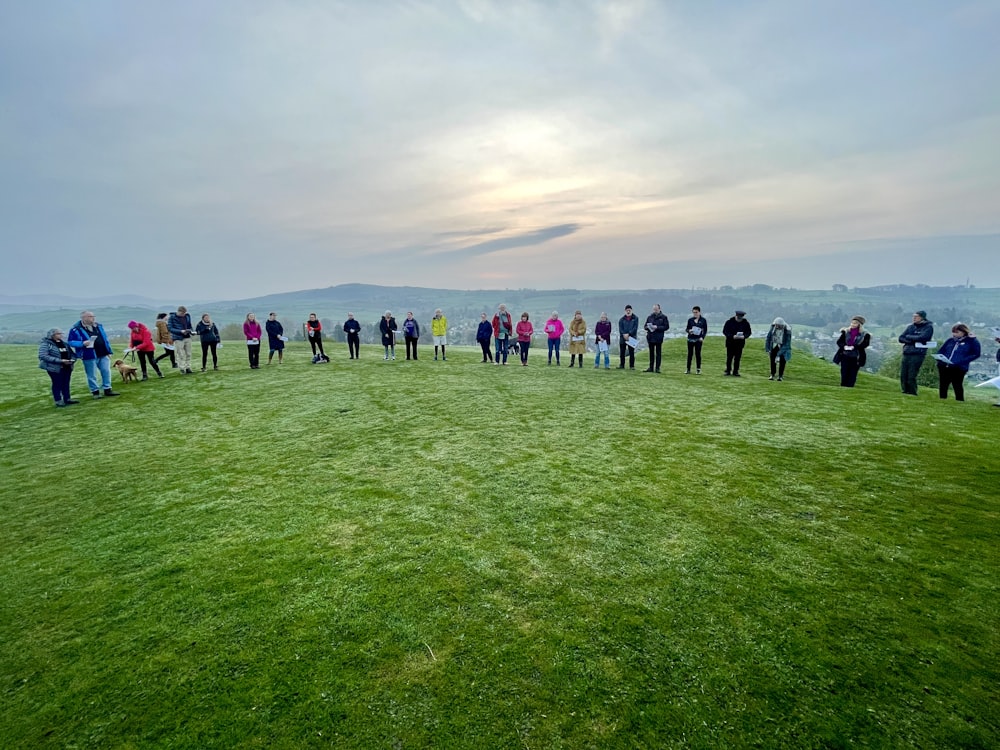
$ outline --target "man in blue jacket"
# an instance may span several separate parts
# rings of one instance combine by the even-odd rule
[[[912,322],[899,337],[898,341],[904,345],[900,370],[900,379],[902,393],[916,396],[918,392],[917,377],[927,353],[927,344],[933,337],[933,323],[927,319],[927,312],[920,310],[913,313]]]
[[[102,389],[104,396],[111,397],[120,395],[112,390],[111,370],[110,365],[112,350],[110,343],[102,325],[96,322],[95,314],[90,310],[81,312],[81,319],[71,328],[66,341],[74,350],[78,358],[83,360],[88,386],[94,398],[100,398]],[[101,388],[98,387],[97,372],[101,375]]]
[[[185,306],[180,305],[175,313],[171,313],[167,325],[169,332],[174,340],[175,352],[175,357],[181,374],[192,374],[191,365],[192,338],[193,330],[192,319]]]

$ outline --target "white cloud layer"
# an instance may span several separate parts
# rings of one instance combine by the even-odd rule
[[[1000,264],[989,262],[1000,244],[1000,101],[995,94],[1000,58],[995,38],[1000,12],[995,2],[912,3],[848,2],[488,2],[177,2],[166,4],[55,1],[6,5],[0,12],[0,237],[6,265],[0,293],[108,294],[127,289],[157,297],[228,298],[350,282],[444,286],[592,287],[708,286],[742,283],[829,287],[838,255],[857,263],[856,247],[865,242],[871,283],[961,283],[968,274],[980,286],[1000,286]],[[945,259],[965,251],[972,263],[954,272]],[[912,248],[914,264],[898,254],[901,243]]]

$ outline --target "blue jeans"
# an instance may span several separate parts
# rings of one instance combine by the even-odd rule
[[[557,365],[560,360],[560,348],[561,338],[548,338],[548,361],[551,365],[552,358],[554,352]]]
[[[495,362],[500,362],[502,357],[502,362],[506,364],[508,356],[508,338],[498,338],[495,340],[496,344]]]
[[[84,359],[83,362],[85,370],[88,387],[91,392],[98,391],[97,371],[100,370],[102,384],[104,390],[110,390],[112,386],[110,360],[110,355],[95,359]]]
[[[605,350],[603,353],[604,361],[604,365],[606,369],[610,367],[609,351]],[[595,357],[595,367],[598,367],[600,362],[602,352],[601,352],[599,348]]]

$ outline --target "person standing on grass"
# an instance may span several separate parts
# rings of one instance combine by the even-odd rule
[[[312,352],[314,364],[317,360],[317,357],[324,359],[326,358],[323,345],[322,332],[322,325],[315,313],[310,313],[306,325],[306,329]]]
[[[583,366],[583,359],[586,352],[586,339],[587,325],[580,310],[575,310],[574,316],[569,325],[570,344],[569,349],[571,360],[570,368],[574,367],[574,361],[579,356],[579,366],[581,370]]]
[[[544,327],[547,336],[548,356],[548,365],[552,365],[553,353],[555,356],[556,366],[560,366],[560,352],[561,338],[565,329],[557,311],[553,311],[551,314]]]
[[[997,365],[998,377],[1000,377],[1000,337],[995,337],[995,342],[998,346],[995,357]],[[1000,407],[1000,401],[994,404],[995,407]]]
[[[651,313],[646,320],[645,326],[647,342],[649,350],[650,365],[644,372],[661,373],[662,346],[665,333],[669,328],[669,319],[663,314],[659,304],[654,304]]]
[[[381,336],[381,341],[384,348],[384,361],[388,361],[391,354],[391,359],[395,361],[394,344],[394,339],[395,333],[398,329],[397,324],[391,312],[387,310],[380,321],[379,325]]]
[[[435,312],[432,322],[432,334],[434,342],[434,360],[438,361],[438,347],[440,346],[442,361],[446,361],[447,329],[447,318],[443,315],[442,311],[439,307]]]
[[[792,355],[791,345],[792,333],[790,328],[782,317],[776,317],[770,327],[765,339],[765,351],[769,354],[770,366],[770,373],[769,380],[782,381],[786,366]]]
[[[495,360],[495,364],[500,366],[502,357],[502,365],[506,366],[507,362],[509,342],[513,335],[514,331],[514,326],[511,315],[507,310],[505,304],[499,304],[497,313],[494,316],[492,322],[493,333],[496,346]]]
[[[147,369],[147,361],[159,378],[164,378],[153,356],[155,348],[149,329],[143,324],[132,320],[127,324],[130,331],[130,345],[137,353],[139,359],[143,381],[148,380]]]
[[[904,344],[900,369],[900,376],[901,390],[903,394],[916,396],[918,392],[917,378],[928,349],[927,345],[932,339],[934,330],[932,321],[927,320],[927,313],[921,309],[913,313],[912,322],[898,338],[899,343]]]
[[[949,387],[953,388],[956,401],[964,401],[964,379],[971,363],[981,356],[981,345],[966,324],[959,322],[952,327],[952,336],[942,344],[937,357],[937,367],[939,375],[939,395],[941,399],[947,399]]]
[[[528,360],[528,354],[531,341],[531,337],[534,333],[533,326],[530,322],[529,313],[526,311],[522,313],[521,318],[516,327],[516,332],[519,349],[520,359],[522,366],[527,366]]]
[[[610,369],[610,349],[612,326],[606,313],[602,312],[599,321],[595,327],[595,346],[596,350],[595,363],[595,369],[599,368],[602,352],[604,359],[604,369]]]
[[[481,313],[481,319],[477,329],[476,339],[482,349],[483,358],[482,363],[493,363],[493,356],[490,344],[492,336],[493,329],[486,312]]]
[[[177,369],[176,359],[174,352],[173,339],[167,326],[167,313],[160,312],[157,316],[155,324],[156,331],[154,343],[164,347],[164,353],[155,358],[154,363],[158,364],[160,360],[169,357],[172,368]]]
[[[629,369],[635,369],[635,348],[629,345],[629,340],[637,339],[638,333],[638,318],[633,315],[633,309],[631,305],[626,305],[624,309],[624,315],[620,318],[618,323],[620,342],[620,363],[617,369],[625,369],[626,352],[628,354],[629,364]]]
[[[701,310],[700,306],[693,306],[692,311],[692,316],[688,319],[686,328],[687,338],[687,361],[685,374],[691,374],[692,359],[694,358],[696,363],[696,373],[701,375],[702,359],[702,348],[708,326],[707,322],[701,315]]]
[[[170,314],[167,326],[170,334],[173,339],[174,351],[178,368],[182,374],[192,374],[191,365],[191,341],[194,330],[191,317],[185,306],[180,305],[175,313]]]
[[[412,349],[412,358],[415,362],[418,358],[417,347],[420,331],[419,323],[416,321],[412,312],[407,312],[403,325],[403,330],[407,361],[411,360],[411,347]]]
[[[354,314],[349,311],[348,317],[343,326],[343,329],[346,335],[349,352],[349,359],[359,359],[360,334],[361,328],[360,323],[354,318]]]
[[[213,370],[218,370],[217,348],[220,342],[220,335],[217,326],[211,319],[209,313],[202,314],[200,322],[196,325],[196,331],[200,339],[202,358],[201,372],[205,372],[207,367],[207,358],[210,351],[213,365]],[[190,368],[186,372],[191,373]]]
[[[743,352],[746,342],[752,335],[750,324],[746,319],[746,313],[741,310],[736,310],[734,315],[724,325],[723,332],[726,342],[726,367],[723,375],[728,376],[740,377],[739,371]]]
[[[79,401],[72,399],[70,393],[70,384],[73,367],[76,357],[71,347],[63,339],[63,332],[57,328],[51,328],[40,342],[38,351],[39,367],[47,372],[51,381],[51,390],[56,408],[79,403]]]
[[[277,353],[279,365],[283,362],[283,351],[285,342],[283,335],[283,325],[277,320],[275,312],[270,312],[265,327],[269,343],[269,352],[268,363],[270,365],[275,353]]]
[[[260,343],[263,332],[262,328],[256,320],[254,312],[249,312],[242,327],[246,342],[250,369],[259,369],[259,365]]]
[[[110,397],[121,395],[112,390],[110,365],[112,350],[109,340],[102,325],[97,323],[93,311],[82,311],[80,319],[69,332],[67,342],[74,350],[78,359],[83,359],[88,386],[94,398],[100,398],[103,388],[103,396]],[[97,377],[98,371],[100,375],[100,388]]]
[[[857,315],[851,319],[849,327],[842,329],[837,341],[838,350],[834,357],[834,363],[839,364],[841,371],[841,386],[853,388],[856,383],[859,370],[863,367],[866,361],[866,350],[870,344],[871,339],[870,335],[863,327],[866,321],[864,317]]]

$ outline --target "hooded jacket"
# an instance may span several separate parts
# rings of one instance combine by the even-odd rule
[[[97,358],[95,348],[83,346],[90,339],[90,335],[83,326],[82,321],[78,321],[71,329],[67,337],[67,342],[74,350],[78,358],[85,360],[94,360]],[[95,322],[94,327],[98,336],[102,338],[109,356],[113,353],[107,336],[102,325]]]

